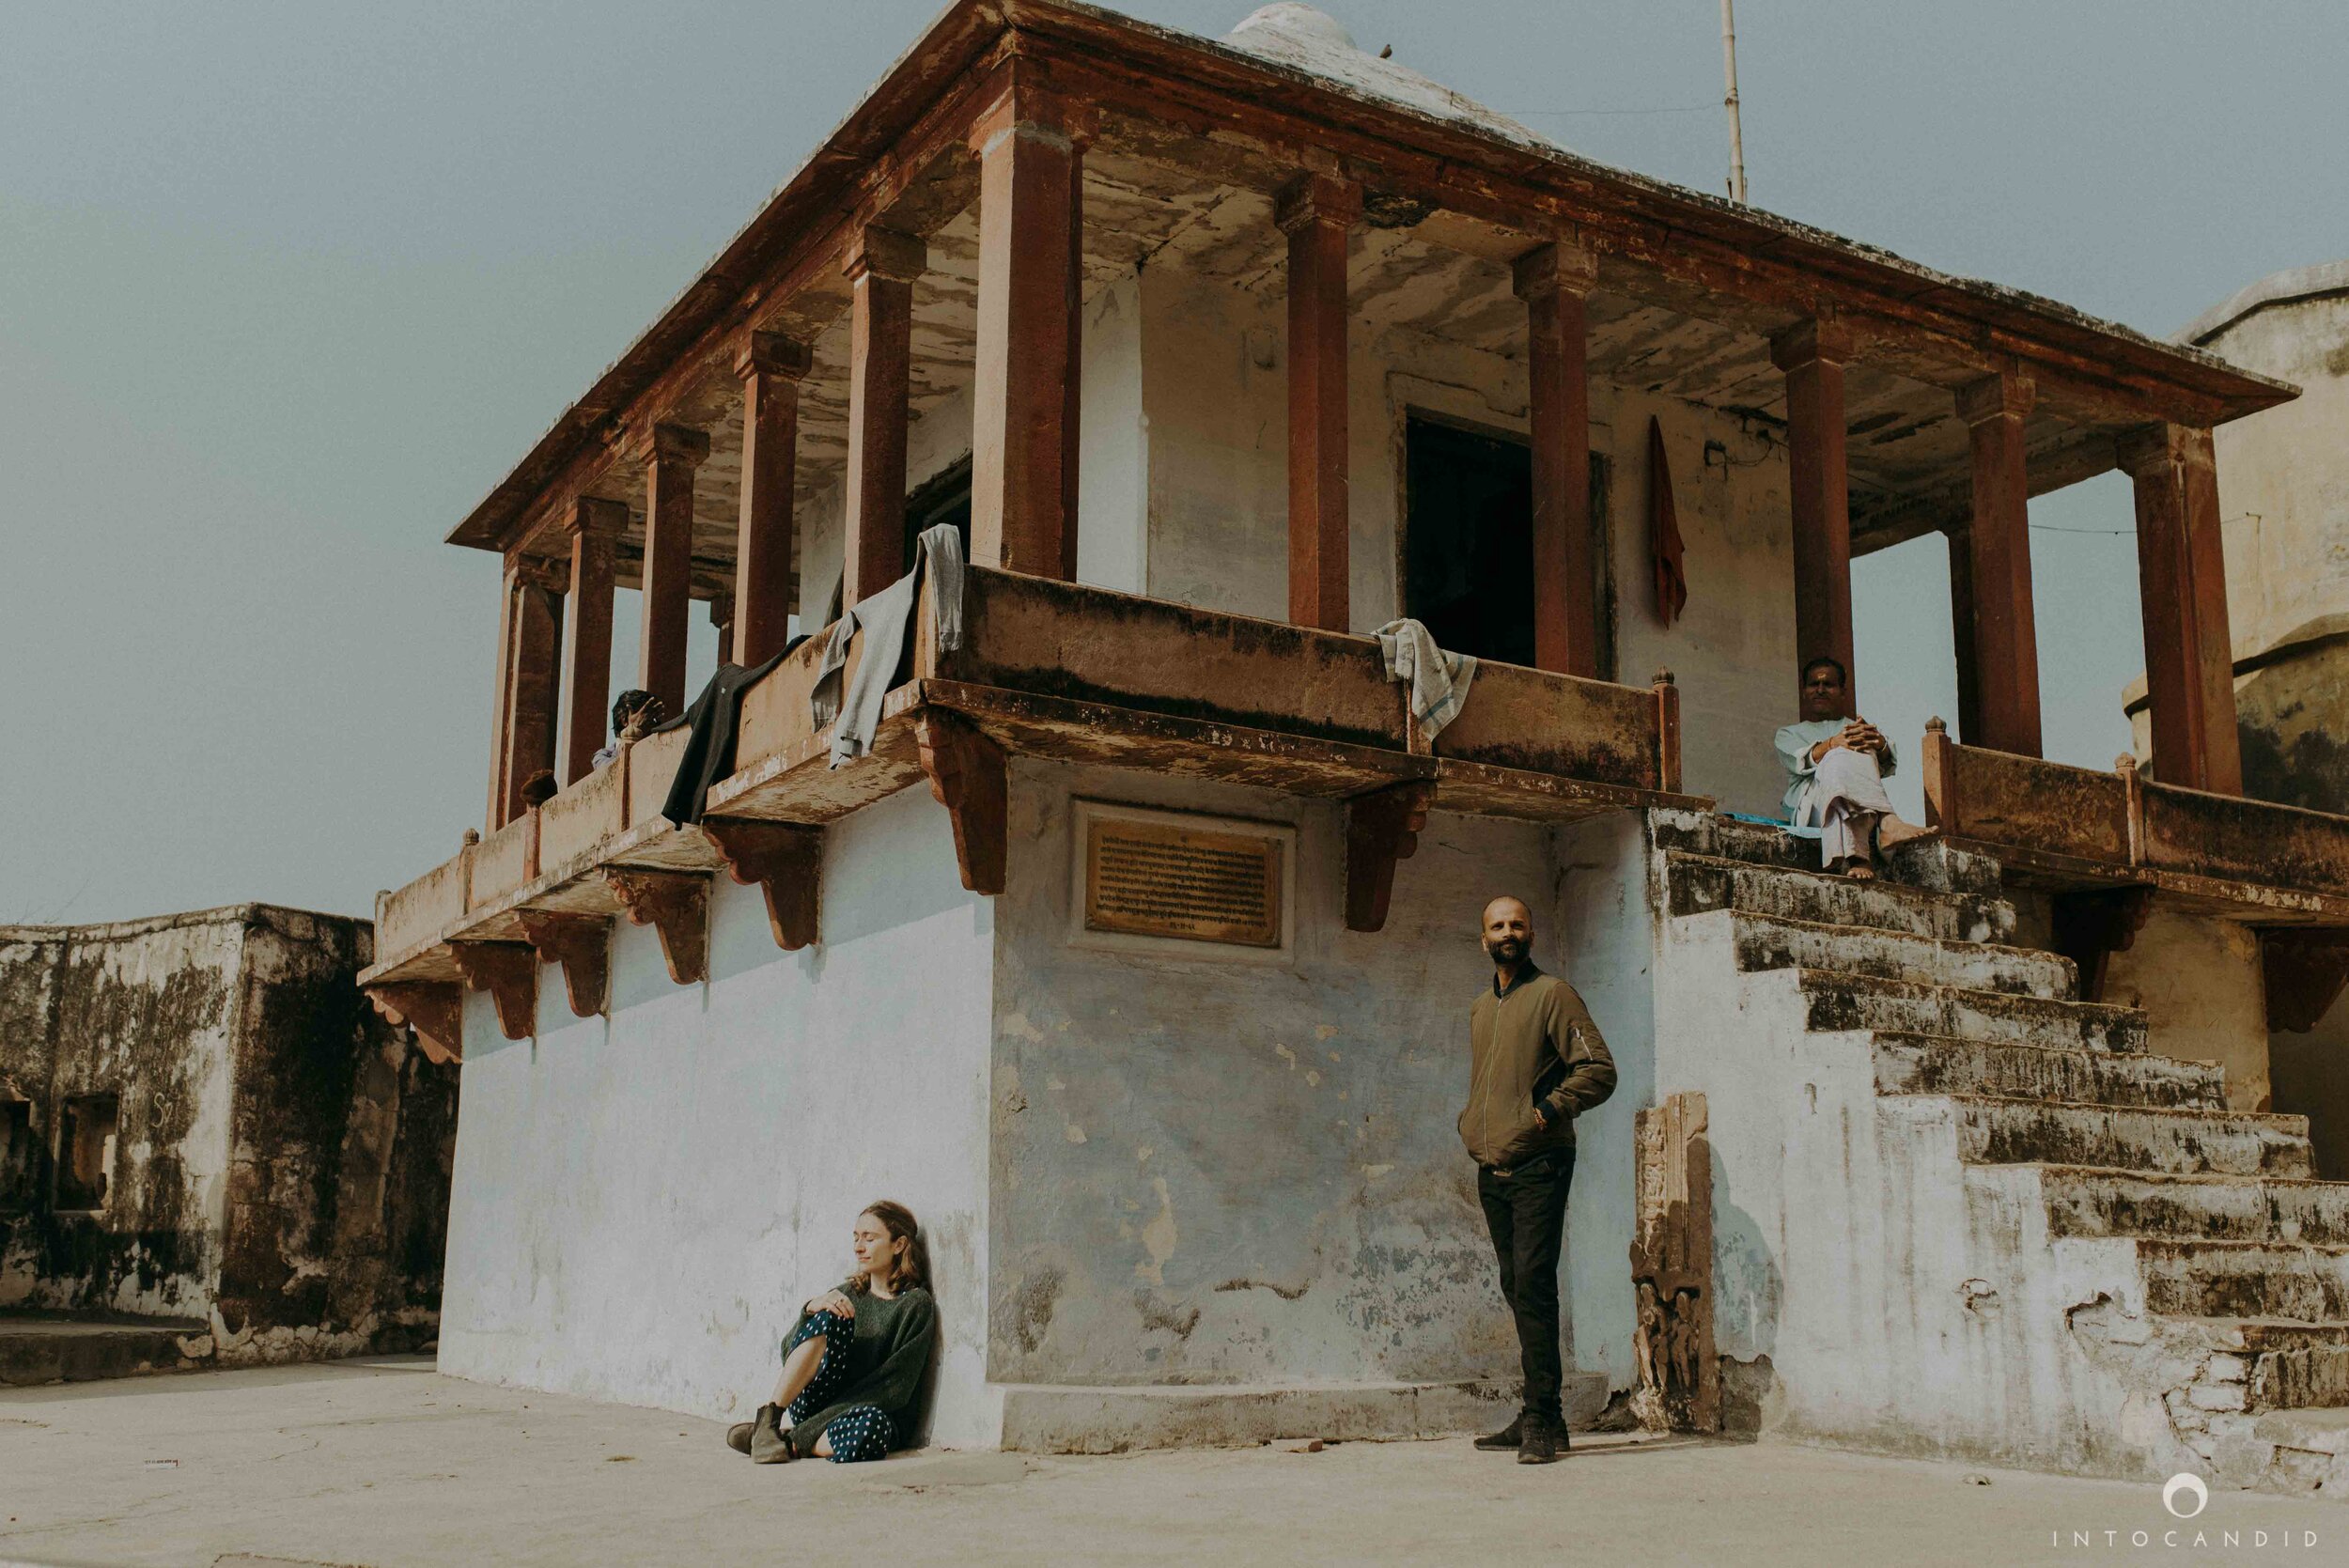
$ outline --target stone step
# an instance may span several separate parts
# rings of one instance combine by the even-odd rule
[[[150,1320],[121,1322],[40,1317],[0,1316],[0,1386],[22,1386],[121,1377],[150,1372],[184,1370],[200,1364],[183,1356],[179,1346],[181,1339],[207,1332],[202,1320]]]
[[[2170,1316],[2280,1318],[2313,1324],[2349,1320],[2349,1248],[2268,1242],[2148,1240],[2137,1244],[2149,1312]]]
[[[1736,911],[1732,914],[1736,962],[1740,970],[1756,971],[1786,968],[1808,969],[2054,1000],[2071,1000],[2077,993],[2077,969],[2070,959],[2044,951],[1985,943],[1957,941],[1879,929],[1826,925],[1789,918]]]
[[[1806,968],[1793,972],[1809,1006],[1809,1027],[1815,1031],[1855,1031],[1945,1036],[2018,1046],[2139,1053],[2145,1048],[2146,1020],[2142,1011],[2110,1004],[2015,996],[1964,987],[1887,980]]]
[[[2224,1174],[2189,1175],[2050,1165],[2041,1174],[2052,1234],[2081,1236],[2129,1235],[2175,1239],[2232,1240],[2349,1246],[2349,1184],[2285,1177]]]
[[[1666,856],[1667,910],[1673,916],[1694,915],[1727,908],[1831,926],[1872,928],[1950,940],[1995,942],[2014,934],[2014,908],[2003,899],[1911,887],[1885,880],[1857,881],[1839,876],[1672,852]]]
[[[2254,1358],[2248,1381],[2247,1405],[2251,1411],[2349,1407],[2349,1344],[2337,1340],[2295,1348],[2266,1351]],[[2349,1326],[2332,1324],[2328,1327],[2349,1334]]]
[[[2199,1342],[2210,1347],[2198,1378],[2175,1395],[2201,1411],[2259,1414],[2278,1410],[2335,1409],[2349,1405],[2349,1322],[2305,1323],[2282,1319],[2170,1317],[2159,1320],[2168,1343]]]
[[[1653,815],[1655,844],[1657,849],[1765,866],[1817,872],[1821,870],[1819,840],[1770,827],[1707,813],[1658,812]],[[1891,881],[1927,890],[1998,898],[2002,891],[2001,871],[1997,860],[1983,854],[1956,850],[1936,839],[1905,845],[1889,855],[1884,876]]]
[[[2058,1104],[1968,1096],[1948,1096],[1958,1109],[1961,1159],[1977,1164],[2045,1164],[2183,1174],[2206,1173],[2307,1178],[2312,1173],[2305,1117],[2235,1111]]]
[[[2225,1110],[2223,1071],[2214,1064],[2182,1062],[2155,1055],[2013,1045],[1933,1035],[1880,1033],[1875,1042],[1875,1088],[1883,1094],[1959,1094],[2083,1104]]]

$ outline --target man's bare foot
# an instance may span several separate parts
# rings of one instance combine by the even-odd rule
[[[1847,878],[1857,880],[1873,880],[1878,876],[1875,867],[1866,860],[1853,859],[1846,865],[1843,873]]]
[[[1879,847],[1888,851],[1906,844],[1940,837],[1940,829],[1913,824],[1889,815],[1882,821],[1876,835]]]

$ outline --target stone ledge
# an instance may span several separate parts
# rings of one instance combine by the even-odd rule
[[[1494,1383],[1470,1382],[1143,1386],[1004,1386],[1002,1448],[1012,1451],[1057,1453],[1108,1453],[1147,1449],[1243,1446],[1285,1439],[1389,1440],[1457,1436],[1502,1426],[1516,1414],[1517,1398]],[[1606,1378],[1599,1373],[1567,1373],[1565,1405],[1570,1426],[1593,1420],[1607,1401]]]

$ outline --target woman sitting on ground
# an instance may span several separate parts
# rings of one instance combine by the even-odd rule
[[[1792,827],[1820,831],[1823,868],[1860,879],[1874,878],[1882,853],[1906,842],[1934,835],[1934,831],[1906,822],[1896,815],[1881,781],[1898,766],[1893,748],[1878,729],[1850,713],[1847,672],[1837,659],[1822,656],[1809,660],[1802,671],[1801,721],[1776,731],[1775,748],[1790,780],[1782,801]]]
[[[770,1402],[759,1407],[754,1421],[736,1424],[728,1433],[728,1444],[762,1465],[815,1456],[841,1463],[879,1460],[911,1439],[935,1339],[937,1311],[929,1291],[927,1249],[914,1218],[902,1204],[882,1200],[860,1213],[851,1234],[856,1271],[842,1286],[807,1302],[783,1347],[783,1369]]]

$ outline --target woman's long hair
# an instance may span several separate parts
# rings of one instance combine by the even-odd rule
[[[926,1243],[913,1214],[902,1204],[886,1199],[868,1204],[862,1212],[879,1219],[892,1241],[903,1239],[907,1244],[891,1281],[891,1289],[897,1295],[914,1287],[927,1288],[931,1280]],[[859,1293],[868,1291],[873,1283],[869,1275],[860,1275],[856,1282]]]

